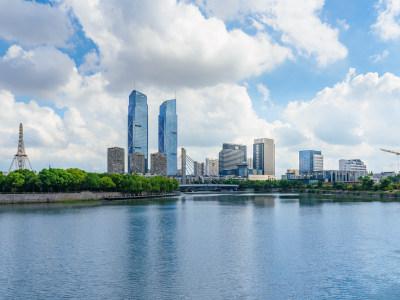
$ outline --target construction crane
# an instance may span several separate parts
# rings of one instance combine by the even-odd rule
[[[381,149],[380,150],[382,151],[392,153],[396,155],[400,155],[400,152],[396,152],[391,150]]]

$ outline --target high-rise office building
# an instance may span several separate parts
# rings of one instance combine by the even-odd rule
[[[171,100],[167,100],[161,104],[158,122],[158,151],[167,155],[167,175],[171,175],[176,176],[177,174],[177,125],[176,102],[176,98]]]
[[[201,177],[199,176],[204,176],[205,170],[204,171],[205,167],[204,162],[200,162],[194,161],[194,176]]]
[[[339,170],[344,171],[359,171],[367,173],[367,167],[364,162],[359,159],[349,159],[351,160],[344,159],[340,159],[339,162]]]
[[[262,175],[275,175],[275,145],[273,139],[264,138],[254,139],[253,150],[253,169],[262,170]]]
[[[129,155],[130,167],[130,172],[133,174],[145,174],[146,170],[145,165],[145,156],[142,154],[138,152],[133,153],[135,154],[131,154]]]
[[[129,156],[137,152],[143,154],[145,158],[145,173],[148,169],[148,113],[147,96],[144,94],[136,90],[133,90],[129,97],[128,116],[128,173],[131,173],[130,168],[131,165]]]
[[[219,153],[219,175],[237,175],[238,171],[238,164],[246,163],[247,157],[247,147],[244,145],[235,144],[227,143],[223,143],[223,149]]]
[[[320,151],[310,150],[302,150],[304,151],[299,151],[299,168],[300,174],[305,172],[322,171],[323,171],[323,156]]]
[[[208,176],[219,176],[219,161],[218,159],[206,158],[205,171],[205,175]]]
[[[165,154],[158,152],[156,153],[152,153],[151,156],[151,174],[156,175],[166,176],[167,174],[167,157]]]
[[[110,174],[118,173],[119,174],[124,174],[125,160],[125,152],[123,148],[116,147],[112,147],[107,149],[107,173]]]

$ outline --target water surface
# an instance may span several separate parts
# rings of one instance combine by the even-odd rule
[[[303,197],[295,195],[247,194],[186,195],[166,201],[136,204],[125,201],[106,204],[81,204],[0,205],[0,298],[26,299],[61,298],[110,299],[128,298],[137,299],[303,299],[340,298],[396,299],[400,297],[400,202],[338,202],[331,199]]]

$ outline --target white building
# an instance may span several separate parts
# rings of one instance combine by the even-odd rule
[[[219,176],[219,161],[218,159],[206,158],[205,173],[206,176]]]
[[[364,177],[367,173],[367,168],[364,162],[359,159],[348,159],[350,160],[344,159],[340,159],[339,162],[339,170],[344,171],[356,171],[365,172],[365,173]]]

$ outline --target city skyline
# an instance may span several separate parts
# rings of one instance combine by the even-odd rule
[[[276,176],[283,175],[287,168],[296,168],[298,164],[298,151],[302,149],[319,149],[324,155],[324,168],[337,169],[337,159],[359,158],[374,172],[399,170],[397,157],[380,151],[380,147],[400,151],[397,141],[400,125],[396,113],[400,108],[400,78],[398,52],[400,33],[399,12],[390,0],[322,1],[298,3],[293,0],[277,1],[264,0],[257,5],[250,1],[234,1],[232,6],[223,8],[214,0],[202,2],[153,1],[133,1],[101,0],[94,8],[88,3],[69,1],[28,1],[17,0],[1,5],[0,55],[0,170],[7,170],[15,151],[19,122],[24,124],[25,146],[33,167],[39,170],[50,165],[61,168],[78,167],[89,171],[106,172],[106,149],[115,146],[126,148],[126,119],[127,95],[136,88],[148,96],[148,115],[156,116],[163,100],[172,98],[176,91],[177,97],[185,100],[177,104],[179,119],[179,147],[185,147],[193,160],[202,161],[207,157],[216,157],[223,143],[228,142],[245,145],[251,150],[254,137],[273,137],[276,147]],[[158,152],[157,134],[149,134],[148,154]],[[158,119],[154,117],[149,119],[148,132],[157,133]],[[138,18],[131,18],[133,11]]]

